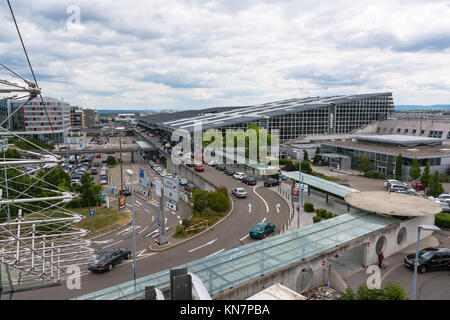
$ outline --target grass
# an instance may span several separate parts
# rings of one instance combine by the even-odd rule
[[[92,232],[92,219],[94,219],[94,232],[98,232],[103,231],[107,229],[116,225],[125,225],[131,218],[131,212],[119,213],[117,208],[113,208],[97,207],[99,208],[92,207],[95,211],[95,216],[91,217],[89,214],[89,208],[81,208],[71,209],[72,211],[77,213],[86,217],[86,219],[83,219],[77,226],[84,229],[91,230]]]
[[[35,150],[39,150],[39,149],[23,140],[15,138],[16,139],[10,139],[9,143],[13,143],[18,147],[23,150],[30,150],[28,151]],[[49,145],[38,140],[34,139],[30,137],[26,137],[25,140],[27,140],[40,147],[47,150],[54,150],[54,146],[53,145]]]

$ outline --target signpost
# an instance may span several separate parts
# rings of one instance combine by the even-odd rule
[[[144,194],[148,195],[151,187],[150,176],[149,171],[145,169],[141,168],[139,170],[139,185],[143,187],[144,189]]]
[[[95,231],[94,226],[94,220],[95,214],[95,210],[91,209],[90,210],[89,215],[91,216],[92,228],[92,234]]]
[[[125,197],[121,196],[120,198],[119,196],[119,209],[125,208],[126,204],[125,201]]]

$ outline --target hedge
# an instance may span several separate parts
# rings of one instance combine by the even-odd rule
[[[443,213],[440,213],[435,216],[435,225],[439,227],[450,229],[450,214],[442,212]]]
[[[323,219],[319,216],[314,216],[313,218],[313,222],[316,223],[321,221]]]
[[[314,212],[314,206],[313,204],[309,202],[305,202],[304,205],[304,210],[307,212]]]
[[[365,177],[379,179],[385,179],[386,177],[386,175],[382,173],[375,170],[372,170],[365,173],[364,174]]]

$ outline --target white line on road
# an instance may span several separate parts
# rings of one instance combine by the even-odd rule
[[[213,240],[208,242],[205,244],[196,248],[192,249],[188,251],[189,253],[197,250],[213,243],[217,240],[218,240],[217,238]]]
[[[144,209],[146,212],[150,214],[151,213],[148,209]]]
[[[261,223],[264,223],[266,220],[266,216],[262,221]]]
[[[137,233],[139,234],[145,231],[149,226],[146,227],[142,230],[139,232]]]
[[[240,239],[240,241],[242,241],[248,237],[249,237],[249,234],[247,234],[247,235]]]
[[[114,245],[119,243],[123,241],[124,240],[119,240],[121,241],[118,241],[109,245],[102,247],[105,248],[106,248]]]
[[[107,239],[109,240],[99,241],[93,241],[94,244],[106,244],[111,242],[115,240],[113,239]]]
[[[248,205],[249,205],[249,213],[251,213],[252,206],[250,202]]]
[[[154,217],[153,215],[152,217],[152,222],[153,222],[155,218]]]
[[[141,203],[137,200],[134,201],[139,205],[142,205],[142,203]]]
[[[280,208],[280,204],[278,203],[277,202],[276,207],[277,213],[280,213],[279,208]]]
[[[263,197],[257,193],[255,189],[256,189],[257,186],[254,186],[253,189],[254,193],[263,201],[266,206],[266,211],[269,212],[269,207],[267,203]]]
[[[208,257],[215,255],[225,250],[225,248],[224,248],[220,250],[207,256]]]
[[[177,215],[177,218],[180,219],[181,219],[180,216]]]

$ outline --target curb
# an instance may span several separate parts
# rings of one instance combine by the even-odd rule
[[[213,227],[215,227],[224,221],[230,216],[234,209],[234,203],[231,197],[229,196],[228,196],[231,202],[231,208],[228,214],[217,222],[212,226],[207,228],[201,232],[186,239],[176,243],[165,245],[162,247],[156,246],[154,243],[150,245],[148,249],[151,251],[160,252],[164,251],[171,248],[179,245],[195,238],[198,236],[202,235],[208,231],[211,231]]]

